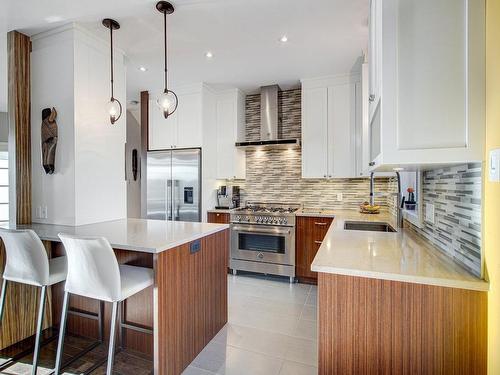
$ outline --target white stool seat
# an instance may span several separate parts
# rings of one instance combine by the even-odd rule
[[[38,362],[41,336],[43,328],[43,322],[47,290],[48,287],[65,280],[67,272],[67,257],[61,257],[49,259],[45,247],[34,231],[30,230],[16,230],[0,229],[0,236],[4,242],[6,253],[6,262],[4,271],[2,277],[3,279],[0,297],[0,325],[2,321],[8,283],[13,282],[31,285],[37,287],[41,287],[37,325],[33,358],[32,374],[36,375]]]
[[[124,300],[137,293],[153,285],[154,283],[154,274],[152,269],[127,265],[119,265],[120,276],[121,280],[121,300]]]

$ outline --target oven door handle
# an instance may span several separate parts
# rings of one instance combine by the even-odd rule
[[[261,228],[259,227],[258,229],[254,230],[249,229],[243,226],[233,226],[232,229],[236,231],[242,231],[248,233],[256,233],[258,232],[270,234],[290,234],[291,230],[290,229],[286,230],[270,229],[265,228]]]

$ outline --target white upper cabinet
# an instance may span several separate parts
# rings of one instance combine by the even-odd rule
[[[483,0],[383,0],[371,0],[370,41],[378,37],[378,28],[371,23],[381,24],[381,41],[377,43],[370,42],[370,95],[375,94],[370,103],[370,160],[373,169],[387,170],[396,166],[419,166],[441,163],[457,163],[482,160],[484,131],[485,42],[484,29],[485,5]]]
[[[246,155],[244,150],[236,147],[234,143],[245,140],[245,95],[236,89],[222,92],[216,95],[216,130],[217,138],[216,142],[217,146],[217,171],[216,173],[217,179],[245,179],[246,175]]]
[[[309,88],[309,89],[302,87],[302,178],[326,178],[328,171],[328,87]]]
[[[202,85],[195,85],[195,86],[178,90],[178,108],[172,115],[165,119],[160,109],[156,104],[156,98],[151,98],[149,106],[149,150],[158,150],[178,148],[193,148],[202,146]]]
[[[349,178],[357,176],[356,153],[356,131],[360,128],[361,114],[360,100],[361,88],[359,75],[347,75],[318,79],[302,80],[302,178]]]

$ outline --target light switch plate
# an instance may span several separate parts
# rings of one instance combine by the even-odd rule
[[[489,181],[492,182],[500,182],[500,149],[495,149],[490,151],[489,156]]]
[[[425,221],[434,224],[435,222],[435,214],[434,205],[430,203],[426,203],[428,204],[425,204]]]

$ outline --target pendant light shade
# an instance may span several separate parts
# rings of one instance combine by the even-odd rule
[[[159,1],[156,5],[156,9],[163,14],[164,18],[164,89],[163,93],[158,96],[157,100],[157,104],[163,113],[165,120],[176,111],[178,104],[178,98],[176,94],[172,91],[168,89],[167,78],[167,34],[166,15],[174,13],[174,8],[170,2],[164,1]]]
[[[110,120],[111,124],[115,124],[115,122],[119,120],[122,114],[122,106],[119,100],[114,97],[114,78],[113,55],[113,30],[116,30],[120,28],[119,23],[112,19],[107,18],[102,21],[103,25],[110,30],[110,41],[111,71],[111,97],[109,101],[106,106],[106,110],[109,115]]]

